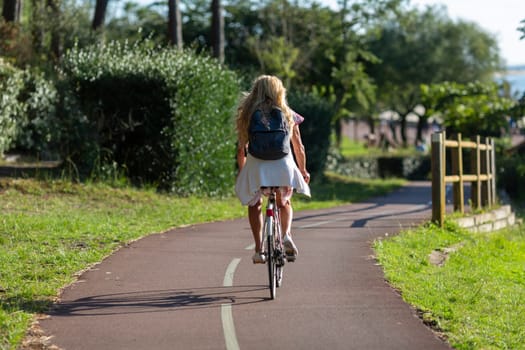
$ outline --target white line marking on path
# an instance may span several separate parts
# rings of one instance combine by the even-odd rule
[[[234,323],[233,321],[232,308],[231,304],[221,304],[221,316],[226,347],[227,350],[240,350],[239,345],[236,336]],[[231,261],[226,270],[223,283],[223,287],[229,287],[233,286],[233,279],[235,271],[237,267],[241,260],[240,258],[236,258]]]
[[[326,224],[342,221],[348,220],[347,216],[342,218],[325,221],[321,221],[310,224],[302,225],[303,226],[298,226],[299,229],[314,227],[319,226]]]
[[[245,246],[245,250],[251,250],[255,249],[255,243],[253,243],[251,244],[246,247]]]

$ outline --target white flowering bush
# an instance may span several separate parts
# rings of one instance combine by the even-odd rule
[[[18,97],[24,85],[23,75],[23,71],[16,69],[4,61],[0,57],[0,144],[0,155],[4,154],[10,147],[16,137],[19,122],[23,115],[24,105],[18,101]]]

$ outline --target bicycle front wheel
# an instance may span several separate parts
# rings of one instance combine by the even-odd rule
[[[277,287],[281,287],[283,278],[283,271],[285,262],[284,251],[281,232],[280,219],[279,211],[274,212],[274,218],[273,223],[274,227],[273,234],[274,232],[273,238],[274,236],[273,243],[273,247],[275,265],[276,285]]]
[[[277,283],[276,278],[276,261],[274,245],[275,234],[274,230],[273,219],[272,217],[267,217],[265,221],[265,227],[266,241],[267,263],[268,267],[269,283],[270,295],[271,299],[275,299]]]

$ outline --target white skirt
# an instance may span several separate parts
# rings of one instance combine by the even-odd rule
[[[310,190],[295,162],[291,153],[283,158],[276,160],[262,160],[254,157],[248,154],[245,165],[239,174],[236,181],[235,191],[237,196],[243,205],[255,205],[261,196],[260,188],[273,186],[286,187],[290,187],[294,189],[298,192],[310,197]]]

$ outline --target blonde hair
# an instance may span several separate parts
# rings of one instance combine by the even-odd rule
[[[286,99],[286,90],[281,80],[275,76],[265,75],[261,75],[254,80],[251,91],[242,97],[237,110],[236,127],[239,143],[242,147],[248,143],[248,130],[252,114],[259,109],[268,112],[273,108],[277,107],[281,110],[290,128],[290,132],[294,124],[293,119],[293,113],[287,104]]]

